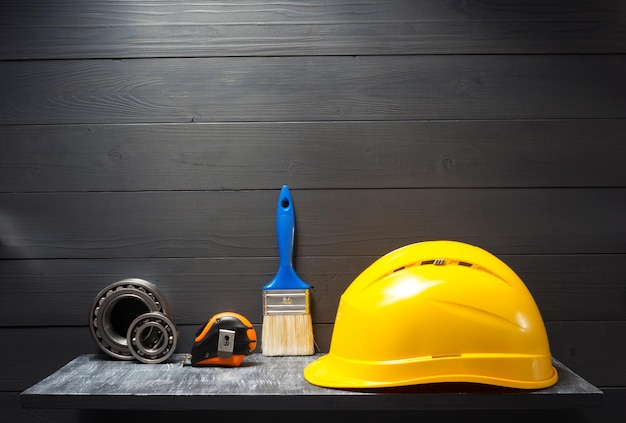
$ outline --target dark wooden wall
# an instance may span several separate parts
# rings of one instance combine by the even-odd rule
[[[259,0],[212,2],[120,0],[5,0],[0,3],[0,183],[0,408],[7,421],[94,421],[96,416],[79,412],[20,410],[19,393],[82,353],[98,352],[87,327],[87,314],[98,290],[124,277],[140,277],[155,283],[168,299],[181,332],[180,352],[189,351],[196,326],[223,309],[237,310],[261,326],[261,289],[278,268],[274,213],[281,185],[290,185],[296,212],[295,270],[313,286],[313,318],[320,351],[327,351],[339,296],[362,269],[393,248],[429,239],[454,239],[482,246],[500,257],[519,273],[533,294],[545,320],[554,357],[605,392],[603,409],[469,413],[482,421],[525,421],[624,422],[626,385],[626,3],[618,0],[417,1],[407,0],[268,2]],[[398,416],[456,420],[468,413],[429,413]],[[114,412],[97,415],[107,422],[119,418]]]

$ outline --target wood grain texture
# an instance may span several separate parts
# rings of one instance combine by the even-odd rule
[[[440,421],[614,423],[626,414],[625,314],[626,142],[626,15],[621,0],[576,1],[371,0],[366,3],[320,0],[307,2],[248,0],[216,3],[156,0],[5,0],[0,5],[0,170],[0,338],[6,348],[0,349],[0,407],[3,421],[82,422],[202,420],[207,417],[191,411],[93,411],[20,409],[19,393],[81,354],[98,352],[86,325],[88,308],[101,287],[125,277],[142,277],[156,283],[169,298],[181,331],[180,352],[187,352],[197,326],[213,313],[229,307],[248,315],[260,330],[260,287],[276,272],[275,206],[279,186],[290,184],[297,212],[295,267],[312,286],[316,342],[323,352],[329,348],[338,298],[356,275],[377,258],[395,248],[426,239],[455,239],[479,245],[504,259],[525,280],[546,321],[554,357],[609,394],[602,409],[410,412],[353,410],[341,416],[354,421],[409,420]],[[210,418],[314,422],[336,419],[336,412],[213,412]]]
[[[592,383],[603,386],[623,386],[623,376],[626,371],[626,363],[623,352],[626,345],[626,338],[623,336],[626,330],[624,320],[616,322],[595,321],[561,322],[546,322],[546,328],[548,333],[552,354],[557,357],[565,364],[571,368],[576,369],[579,374]]]
[[[0,11],[0,38],[13,40],[0,46],[0,59],[13,59],[237,56],[258,55],[331,55],[553,53],[624,53],[626,44],[625,17],[618,1],[604,0],[591,3],[554,0],[533,3],[521,1],[471,2],[458,1],[375,1],[358,4],[347,2],[314,1],[305,3],[256,1],[216,3],[204,8],[192,2],[92,1],[60,0],[52,6],[46,3],[13,0],[1,2]]]
[[[380,256],[406,244],[429,239],[453,239],[477,245],[495,254],[621,254],[625,253],[626,197],[623,189],[496,189],[354,190],[302,190],[292,187],[296,224],[295,255],[301,257]],[[3,243],[0,250],[1,259],[84,258],[212,258],[277,256],[274,209],[278,190],[262,191],[249,191],[8,194],[1,194]]]
[[[625,55],[486,55],[416,55],[412,56],[286,57],[248,57],[112,60],[0,61],[0,78],[6,88],[0,107],[0,125],[115,123],[244,122],[373,120],[510,119],[589,119],[626,118],[626,59]]]
[[[214,314],[226,310],[236,310],[257,325],[262,321],[262,286],[270,281],[278,266],[278,257],[259,258],[244,257],[220,259],[150,259],[0,260],[0,326],[81,326],[87,324],[89,311],[99,292],[110,284],[126,278],[137,277],[153,282],[163,294],[172,309],[174,321],[180,324],[201,324]],[[626,262],[624,254],[607,255],[501,255],[501,259],[517,272],[531,292],[546,321],[626,321],[624,302],[626,295]],[[303,279],[312,285],[311,293],[312,317],[315,324],[333,324],[340,297],[357,275],[374,261],[375,257],[298,257],[294,262],[297,270]]]
[[[0,192],[235,190],[275,190],[286,181],[299,189],[426,188],[465,187],[469,188],[626,187],[626,144],[622,141],[626,128],[626,120],[604,119],[521,121],[493,121],[323,122],[200,124],[52,125],[0,126]]]
[[[157,366],[147,366],[135,361],[117,361],[105,359],[98,355],[81,355],[44,380],[21,393],[22,407],[31,408],[139,409],[155,410],[190,409],[221,410],[300,410],[304,408],[341,411],[354,410],[492,409],[598,407],[602,404],[602,392],[556,360],[552,362],[559,375],[558,382],[548,388],[536,390],[514,390],[476,384],[446,384],[405,387],[384,390],[358,389],[341,390],[318,387],[307,382],[303,375],[304,367],[323,355],[291,357],[266,357],[261,354],[248,355],[239,367],[232,368],[181,366],[183,355],[176,354],[167,362]],[[246,401],[242,402],[239,396],[246,396]]]

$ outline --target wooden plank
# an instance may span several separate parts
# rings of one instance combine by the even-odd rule
[[[603,388],[603,406],[599,409],[585,409],[577,410],[576,416],[580,421],[595,422],[605,422],[607,423],[619,421],[626,413],[626,388]]]
[[[75,327],[52,326],[33,328],[0,328],[2,339],[12,348],[5,348],[0,351],[4,371],[0,374],[0,391],[22,391],[54,372],[77,356],[83,354],[100,353],[86,326]],[[546,322],[552,355],[570,369],[594,385],[600,387],[624,387],[624,369],[626,369],[626,357],[622,353],[625,347],[623,334],[626,329],[626,322],[578,321],[576,322]],[[199,325],[178,325],[180,336],[176,353],[188,353],[193,345],[194,334]],[[320,353],[328,352],[332,331],[332,325],[315,325],[315,333]],[[258,334],[262,336],[261,328],[255,324]]]
[[[167,300],[173,312],[173,320],[179,324],[200,324],[216,313],[226,310],[237,310],[257,325],[262,322],[261,290],[263,285],[271,280],[278,266],[277,257],[256,258],[243,257],[212,259],[160,259],[0,260],[0,326],[78,326],[88,324],[88,312],[100,291],[111,284],[125,278],[141,278],[155,284]],[[544,318],[548,321],[576,321],[593,320],[616,321],[626,320],[626,310],[623,306],[623,299],[626,294],[626,260],[624,254],[590,255],[501,255],[501,259],[516,271],[530,290]],[[357,275],[376,259],[368,256],[358,257],[339,257],[297,257],[294,263],[300,276],[312,285],[311,293],[312,317],[315,324],[333,324],[340,297]]]
[[[436,421],[440,423],[456,423],[464,420],[496,423],[505,421],[509,423],[524,423],[530,421],[537,423],[551,423],[559,421],[577,422],[610,423],[618,422],[626,411],[626,388],[603,388],[603,403],[601,408],[596,408],[525,410],[517,410],[513,413],[509,410],[444,410],[400,411],[396,410],[374,411],[360,411],[354,410],[341,413],[342,417],[363,423],[376,423],[386,419],[397,421],[409,421],[414,418],[423,421]],[[18,399],[14,407],[23,414],[22,420],[18,415],[8,421],[18,421],[44,423],[75,423],[79,422],[104,423],[115,421],[148,421],[152,423],[169,423],[178,419],[189,421],[200,421],[206,418],[206,411],[158,410],[82,410],[20,409],[19,394],[14,394]],[[316,410],[296,411],[283,411],[279,413],[275,411],[216,411],[211,411],[211,418],[220,421],[224,421],[235,418],[250,421],[269,419],[273,421],[284,423],[295,421],[306,423],[315,423],[321,421],[332,421],[337,418],[337,412]]]
[[[582,2],[544,1],[540,4],[523,1],[472,2],[398,1],[381,0],[358,4],[346,2],[313,1],[308,3],[254,1],[201,4],[190,2],[95,1],[57,0],[53,7],[44,1],[2,1],[0,8],[0,38],[12,41],[0,44],[0,57],[4,60],[24,59],[160,57],[282,55],[476,54],[513,53],[625,53],[626,37],[624,16],[617,1]]]
[[[625,320],[624,315],[626,311],[623,300],[626,290],[626,260],[620,255],[602,255],[585,254],[572,256],[529,256],[517,255],[499,257],[518,273],[531,292],[544,318],[551,321]],[[605,312],[599,312],[603,307]]]
[[[626,331],[625,322],[598,322],[594,321],[562,322],[546,322],[546,325],[552,354],[569,367],[575,369],[577,373],[595,385],[624,387],[626,383],[626,359],[624,353],[626,346]]]
[[[15,392],[0,392],[0,410],[2,410],[3,415],[3,419],[8,419],[5,421],[24,421],[21,417],[21,409],[20,398],[19,393]]]
[[[105,191],[259,189],[276,189],[286,180],[301,189],[384,188],[511,187],[626,187],[626,143],[622,142],[626,127],[626,120],[583,119],[540,121],[477,121],[333,122],[198,124],[58,125],[0,126],[0,192]]]
[[[560,377],[554,386],[536,390],[515,390],[477,384],[457,384],[421,385],[388,390],[354,389],[332,389],[311,385],[303,376],[304,367],[323,355],[287,357],[266,357],[261,354],[252,354],[237,368],[204,368],[180,365],[183,355],[177,354],[169,361],[158,366],[148,366],[135,361],[107,360],[98,355],[81,355],[47,378],[21,393],[21,403],[24,408],[98,409],[181,410],[306,410],[310,409],[343,411],[352,410],[425,410],[478,409],[540,409],[598,407],[602,404],[602,392],[556,360],[552,362]],[[237,377],[233,377],[233,370],[237,370]]]
[[[453,239],[477,245],[496,254],[624,254],[626,223],[626,196],[623,189],[532,189],[302,190],[291,186],[297,223],[295,252],[296,256],[363,256],[378,257],[406,244],[431,239]],[[267,191],[141,192],[20,194],[1,194],[3,243],[0,259],[86,258],[211,258],[276,256],[275,217],[278,189]]]
[[[626,55],[533,55],[529,56],[429,55],[422,56],[351,57],[250,57],[113,60],[6,61],[0,63],[0,78],[6,88],[0,105],[0,124],[169,123],[194,122],[240,122],[374,120],[487,119],[569,119],[626,118],[626,97],[623,82],[626,78]]]
[[[37,409],[27,410],[21,408],[20,392],[0,392],[0,410],[2,410],[2,416],[3,422],[45,423],[50,423],[54,422],[61,423],[76,423],[80,422],[81,410],[35,410]],[[87,421],[96,422],[96,418],[92,418]]]
[[[0,374],[0,391],[22,391],[39,380],[48,376],[80,354],[99,352],[99,348],[91,337],[88,327],[52,327],[24,328],[0,328],[3,340],[9,348],[5,348],[0,354],[3,360],[3,370]]]

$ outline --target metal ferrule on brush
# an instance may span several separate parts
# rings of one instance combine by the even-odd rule
[[[273,290],[264,290],[264,315],[282,315],[303,314],[307,314],[310,312],[309,307],[309,289],[290,289],[286,290],[277,289]]]

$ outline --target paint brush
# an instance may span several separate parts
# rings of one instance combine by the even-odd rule
[[[264,313],[262,331],[262,354],[268,356],[291,356],[312,355],[314,351],[314,343],[309,294],[311,287],[299,277],[295,271],[292,263],[295,232],[295,218],[293,204],[288,186],[283,184],[279,197],[276,218],[276,222],[279,256],[279,268],[274,278],[263,287],[263,303]]]

